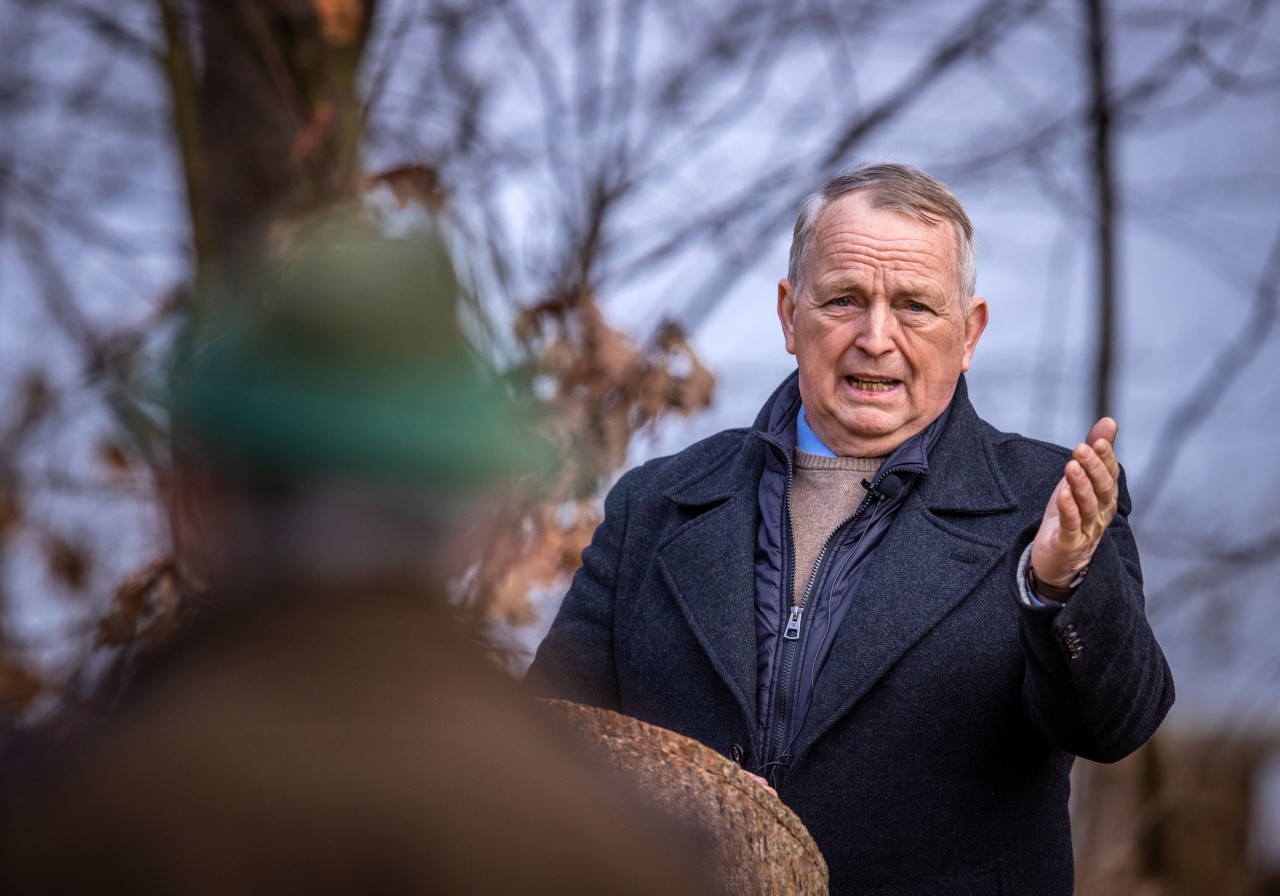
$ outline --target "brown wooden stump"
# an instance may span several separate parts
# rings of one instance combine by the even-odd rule
[[[796,814],[740,767],[705,745],[679,734],[609,711],[563,701],[543,701],[575,733],[582,743],[629,779],[641,793],[682,824],[692,827],[705,837],[713,874],[725,894],[827,894],[829,870],[815,842]]]

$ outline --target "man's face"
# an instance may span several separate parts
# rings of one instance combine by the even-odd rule
[[[966,314],[962,306],[957,271],[957,234],[949,221],[930,225],[893,210],[873,208],[862,194],[852,193],[832,201],[822,213],[813,231],[808,260],[797,291],[786,278],[779,283],[778,311],[789,352],[797,356],[800,388],[809,424],[826,445],[842,456],[884,456],[932,422],[948,406],[960,375],[967,367],[987,320],[986,300],[973,296]]]

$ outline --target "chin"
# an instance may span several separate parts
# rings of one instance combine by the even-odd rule
[[[838,419],[839,425],[848,438],[859,440],[866,440],[883,439],[889,437],[902,426],[902,421],[886,419],[884,415],[862,411]]]

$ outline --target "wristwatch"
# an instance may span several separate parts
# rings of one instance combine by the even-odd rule
[[[1027,580],[1030,591],[1039,597],[1061,603],[1067,601],[1072,595],[1077,587],[1083,582],[1087,572],[1087,567],[1083,570],[1065,587],[1050,585],[1039,580],[1033,567],[1028,562],[1027,567]]]

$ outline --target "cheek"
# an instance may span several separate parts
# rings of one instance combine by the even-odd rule
[[[926,333],[904,330],[902,353],[917,375],[941,381],[949,388],[956,377],[967,368],[966,347],[962,333]]]
[[[854,340],[854,329],[850,326],[841,326],[836,324],[824,325],[811,321],[804,332],[804,340],[808,343],[810,354],[825,357],[833,361],[851,346]]]

